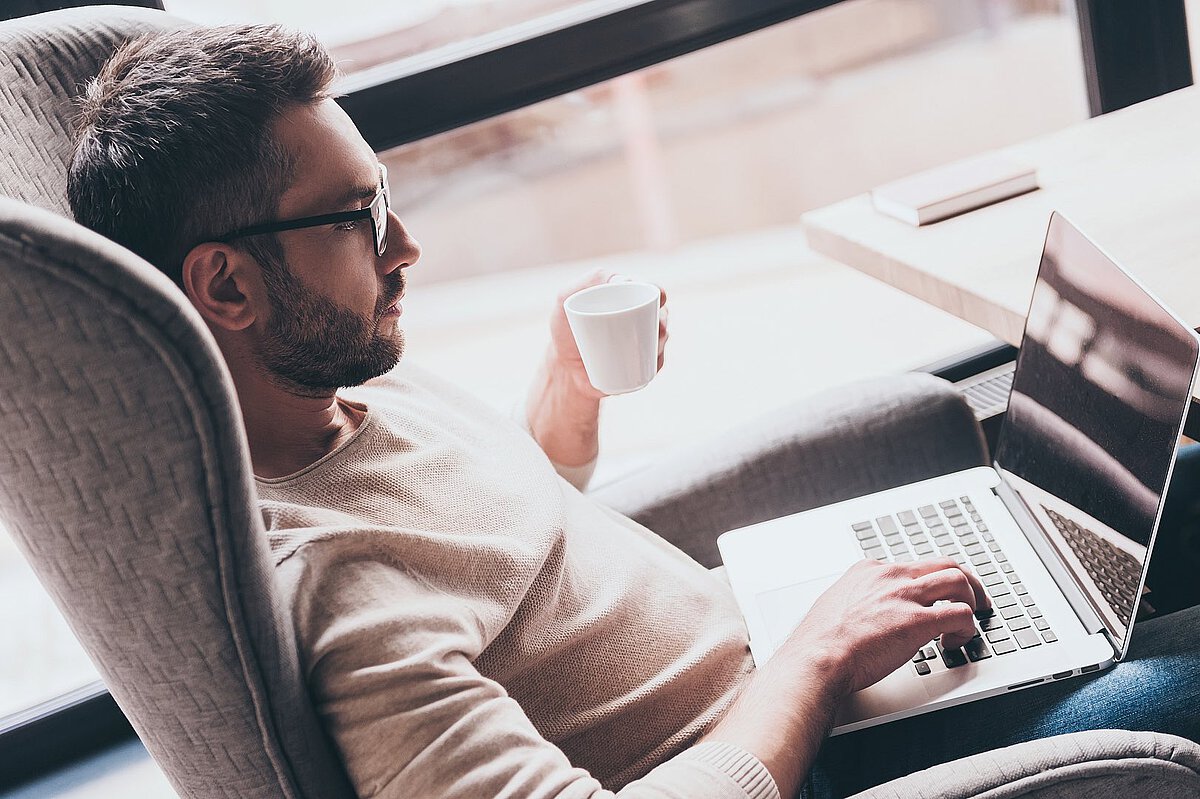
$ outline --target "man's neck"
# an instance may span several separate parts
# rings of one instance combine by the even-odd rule
[[[262,478],[277,478],[295,473],[335,450],[349,439],[365,419],[365,410],[337,397],[336,393],[308,396],[293,393],[269,381],[251,379],[236,381],[255,475]]]

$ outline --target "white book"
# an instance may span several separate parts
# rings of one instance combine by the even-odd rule
[[[871,193],[874,206],[880,212],[917,226],[938,221],[1028,192],[1038,188],[1036,168],[999,155],[986,155],[942,166],[877,187]]]

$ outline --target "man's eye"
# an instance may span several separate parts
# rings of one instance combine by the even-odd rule
[[[347,231],[352,231],[357,229],[360,227],[362,220],[358,220],[357,219],[336,224],[335,229]]]

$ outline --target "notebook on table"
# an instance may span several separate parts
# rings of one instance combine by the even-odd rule
[[[797,625],[814,600],[859,558],[898,561],[944,556],[977,573],[992,599],[995,613],[977,621],[977,636],[964,648],[945,650],[934,640],[884,680],[854,695],[839,712],[834,734],[1106,668],[1125,656],[1197,369],[1200,339],[1141,284],[1058,213],[1051,217],[1015,370],[1009,404],[992,465],[942,476],[728,532],[717,539],[728,577],[746,621],[754,660],[762,666]]]

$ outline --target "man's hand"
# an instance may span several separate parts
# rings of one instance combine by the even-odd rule
[[[905,564],[859,561],[817,600],[805,618],[769,662],[752,675],[733,706],[703,739],[731,743],[755,755],[767,767],[783,797],[797,794],[804,774],[811,766],[841,702],[853,692],[873,684],[907,662],[919,648],[941,635],[946,646],[960,646],[976,634],[972,617],[976,609],[992,607],[981,582],[948,558]]]
[[[959,567],[951,558],[942,558],[893,565],[866,559],[854,565],[817,600],[784,646],[797,648],[809,657],[819,653],[833,660],[843,695],[847,695],[877,682],[907,662],[919,649],[940,636],[947,649],[962,646],[975,635],[974,612],[991,608],[991,601],[977,576]]]
[[[598,457],[599,402],[606,395],[592,386],[588,379],[562,304],[565,299],[578,290],[610,281],[627,279],[608,271],[599,270],[560,293],[550,323],[551,340],[546,357],[531,387],[526,404],[526,419],[535,440],[554,463],[570,467],[585,465]],[[658,369],[663,367],[667,330],[666,293],[660,287],[660,299],[658,351]]]
[[[565,289],[559,294],[550,325],[551,341],[547,357],[548,362],[554,371],[569,379],[574,389],[582,396],[599,399],[607,395],[592,386],[587,377],[579,351],[571,331],[563,305],[564,301],[577,291],[608,282],[629,281],[627,277],[605,270],[597,270],[579,282]],[[665,290],[660,288],[657,370],[661,370],[664,363],[664,351],[668,337],[668,311],[666,307],[667,297]]]

